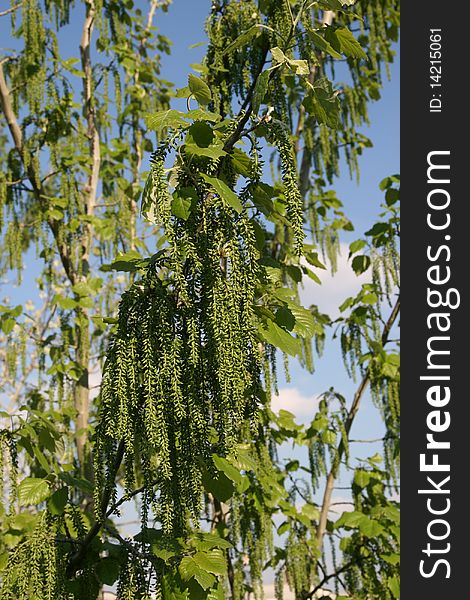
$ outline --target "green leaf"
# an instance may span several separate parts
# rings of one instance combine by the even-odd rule
[[[252,102],[252,106],[253,114],[256,115],[258,114],[261,104],[263,101],[268,87],[270,75],[270,71],[263,71],[258,77],[255,86],[253,94]]]
[[[203,173],[201,175],[206,182],[209,183],[223,201],[239,213],[243,212],[242,211],[242,206],[240,201],[238,197],[235,192],[228,187],[224,182],[219,179],[211,177]]]
[[[380,464],[383,460],[382,456],[378,453],[375,453],[373,456],[368,458],[368,460],[371,464],[376,465]]]
[[[188,86],[184,86],[186,87],[179,88],[176,90],[175,97],[178,98],[187,98],[191,95],[191,91]]]
[[[207,600],[207,592],[210,590],[204,590],[194,577],[187,582],[186,587],[187,596],[188,600]],[[167,596],[165,596],[165,600],[166,600]],[[173,598],[170,599],[173,600]]]
[[[261,27],[257,24],[252,26],[248,29],[242,33],[232,42],[226,47],[222,54],[223,55],[227,54],[245,45],[253,38],[258,36],[261,32]]]
[[[349,511],[343,513],[340,517],[335,523],[335,529],[341,526],[352,527],[357,527],[359,523],[364,516],[363,512],[355,511]]]
[[[151,544],[157,543],[161,543],[163,535],[162,529],[160,529],[145,527],[134,536],[134,540],[139,542],[143,542]]]
[[[212,142],[214,137],[214,133],[212,127],[204,121],[197,121],[191,125],[188,131],[195,143],[200,147],[207,148]]]
[[[188,580],[193,577],[198,567],[194,562],[192,557],[184,557],[181,561],[178,569],[181,575],[184,580]]]
[[[169,110],[161,111],[153,114],[149,114],[144,117],[148,129],[157,131],[158,133],[167,128],[176,128],[183,127],[188,125],[184,118],[185,114],[174,109],[167,109]]]
[[[194,559],[193,557],[184,557],[179,566],[179,571],[183,579],[187,581],[194,578],[204,590],[212,586],[216,581],[214,576],[209,573],[207,569],[202,568]]]
[[[196,108],[198,109],[193,109],[189,111],[184,116],[193,120],[204,120],[212,122],[217,122],[221,120],[221,116],[219,114],[200,108]]]
[[[285,521],[278,527],[277,532],[278,535],[281,536],[285,533],[291,530],[291,523],[290,525],[289,521]]]
[[[400,196],[400,192],[398,189],[394,188],[388,188],[386,192],[385,197],[386,203],[388,206],[392,206],[394,204],[399,200]]]
[[[47,498],[50,492],[49,482],[43,479],[27,477],[18,485],[18,495],[20,506],[33,505],[41,503]]]
[[[213,575],[204,570],[199,568],[194,574],[194,578],[205,591],[215,583],[216,579]]]
[[[313,43],[316,47],[330,55],[334,58],[338,59],[342,59],[342,55],[334,49],[332,45],[323,37],[315,32],[313,31],[309,34]]]
[[[299,352],[301,348],[300,341],[292,336],[285,330],[280,327],[272,320],[268,320],[266,324],[262,325],[258,330],[261,336],[265,341],[279,349],[283,352],[292,356],[296,356]]]
[[[280,409],[278,418],[278,422],[281,427],[288,430],[294,430],[298,428],[295,422],[295,415],[289,411],[284,409]]]
[[[398,174],[394,174],[396,175],[389,176],[383,179],[379,184],[379,190],[384,191],[389,188],[395,184],[399,184],[400,182],[400,175]]]
[[[350,512],[344,512],[336,522],[334,526],[338,528],[342,527],[358,529],[364,535],[369,538],[373,538],[381,534],[385,531],[383,526],[377,521],[372,520],[366,515],[358,511],[352,511]]]
[[[250,176],[251,170],[251,161],[250,157],[238,148],[234,148],[231,152],[232,164],[233,167],[236,172],[247,178]]]
[[[212,98],[211,92],[206,82],[202,79],[194,74],[190,73],[188,77],[188,84],[192,94],[201,105],[205,105],[209,104]]]
[[[321,269],[326,269],[326,266],[319,260],[317,252],[308,252],[304,254],[306,259],[312,266],[315,266]]]
[[[337,97],[332,91],[319,86],[311,89],[309,93],[302,102],[309,113],[316,118],[317,121],[335,129],[339,128],[339,102]]]
[[[339,307],[340,312],[344,312],[347,308],[351,307],[354,303],[354,299],[351,297],[350,297],[346,299]]]
[[[214,533],[198,532],[193,535],[191,539],[194,546],[197,550],[210,550],[214,548],[229,549],[233,547],[232,544],[225,539]]]
[[[256,472],[258,466],[256,461],[251,454],[249,444],[241,446],[239,445],[237,448],[237,452],[236,461],[240,469],[247,471],[252,471]]]
[[[219,471],[217,477],[214,477],[206,471],[203,471],[202,480],[205,490],[210,493],[216,498],[222,502],[225,502],[231,498],[235,491],[233,483],[224,473]]]
[[[292,302],[289,302],[288,306],[295,318],[295,323],[294,332],[302,337],[307,338],[313,336],[316,331],[317,333],[317,326],[313,316],[309,310],[303,307]]]
[[[275,63],[282,64],[286,63],[288,59],[287,58],[283,52],[279,47],[273,47],[275,48],[271,48],[271,52],[273,60]]]
[[[388,586],[394,597],[394,598],[399,599],[400,597],[400,584],[399,579],[395,574],[393,577],[389,577],[387,582]]]
[[[9,318],[2,320],[1,327],[3,332],[7,335],[12,331],[16,323],[17,322],[13,319]]]
[[[320,5],[323,8],[331,10],[341,10],[343,6],[343,4],[345,4],[348,2],[337,0],[321,0]],[[353,4],[357,1],[355,0],[351,0],[350,3]]]
[[[93,492],[93,484],[89,481],[87,479],[77,478],[73,476],[70,473],[63,472],[59,473],[59,478],[72,488],[75,487],[87,493]]]
[[[100,270],[107,272],[112,270],[123,272],[135,272],[141,269],[145,265],[145,260],[136,250],[132,250],[126,253],[119,254],[112,263],[100,266]]]
[[[94,302],[92,298],[90,297],[83,297],[79,299],[78,304],[80,307],[87,308],[91,308],[94,306]]]
[[[299,469],[300,465],[299,461],[296,459],[289,461],[285,466],[286,471],[291,472],[296,471]]]
[[[79,282],[72,286],[72,290],[76,295],[80,297],[84,297],[88,296],[93,293],[92,292],[91,288],[84,282]]]
[[[229,479],[235,483],[241,483],[243,476],[237,469],[224,458],[217,455],[213,453],[212,457],[214,464],[219,471],[224,473]]]
[[[302,513],[305,515],[312,521],[318,520],[320,516],[320,513],[319,508],[311,504],[307,503],[302,506]]]
[[[296,320],[293,314],[289,308],[283,306],[277,309],[276,314],[276,322],[279,326],[283,327],[289,331],[292,331],[296,323]]]
[[[152,552],[154,555],[166,562],[170,559],[174,557],[177,553],[173,550],[162,547],[156,544],[155,544],[151,546]]]
[[[359,529],[362,534],[369,538],[374,538],[381,534],[383,534],[385,530],[383,526],[377,521],[371,519],[365,515],[364,515],[362,520],[359,523]]]
[[[370,480],[370,472],[361,469],[357,469],[355,473],[354,478],[354,484],[361,488],[365,488],[368,484]]]
[[[321,437],[322,442],[323,442],[328,445],[335,445],[337,436],[335,431],[327,429],[322,432]]]
[[[383,222],[379,222],[374,224],[372,228],[365,232],[365,235],[371,236],[376,237],[374,236],[379,236],[389,231],[391,226],[387,223]]]
[[[357,255],[352,261],[352,267],[356,274],[359,275],[363,273],[369,269],[371,262],[370,256],[365,255]]]
[[[305,60],[296,60],[288,59],[288,63],[289,65],[294,71],[297,75],[308,75],[310,72],[309,66],[307,61]]]
[[[302,266],[302,272],[318,284],[321,285],[322,283],[321,279],[319,278],[317,274],[307,267],[303,265]]]
[[[227,568],[226,562],[224,556],[220,550],[214,550],[210,552],[197,552],[193,557],[194,562],[202,569],[216,575],[225,575]]]
[[[50,218],[56,220],[62,220],[64,217],[64,213],[58,209],[54,208],[52,208],[47,211]]]
[[[258,209],[263,212],[264,215],[268,217],[273,213],[274,207],[272,199],[274,192],[273,188],[267,184],[260,183],[252,188],[252,196],[253,202]]]
[[[300,283],[302,280],[302,270],[298,267],[295,265],[287,265],[286,270],[290,278],[296,283]]]
[[[102,319],[103,323],[110,324],[115,324],[119,322],[119,319],[115,317],[103,317]]]
[[[363,295],[361,299],[361,303],[366,304],[373,305],[378,303],[378,298],[376,294],[374,293],[368,293],[364,295]]]
[[[190,198],[185,198],[181,195],[176,192],[173,194],[173,198],[171,206],[171,211],[173,215],[184,220],[188,219],[191,213],[191,205],[192,203]]]
[[[364,248],[366,244],[365,240],[360,239],[353,242],[349,245],[349,257],[350,257],[357,252]]]
[[[54,515],[62,515],[65,507],[68,501],[68,491],[67,487],[62,487],[54,492],[51,496],[48,501],[48,508],[50,513]]]
[[[190,66],[194,71],[201,73],[206,73],[208,72],[208,68],[207,66],[202,64],[203,63],[190,63],[189,67]]]
[[[8,311],[11,316],[17,318],[15,317],[19,317],[22,313],[23,311],[23,307],[22,305],[18,305]]]
[[[346,57],[359,59],[368,57],[361,46],[350,30],[346,28],[340,28],[333,30],[329,27],[326,33],[327,39],[329,35],[333,35],[337,42],[339,49]]]
[[[381,554],[379,555],[381,559],[390,564],[395,565],[399,564],[400,562],[400,555],[396,553],[397,554],[391,554],[387,555],[385,554]]]
[[[117,580],[119,576],[120,569],[120,565],[118,561],[113,558],[106,557],[102,559],[97,563],[95,567],[95,571],[101,583],[112,586]]]
[[[223,149],[223,145],[212,145],[206,148],[197,145],[192,143],[185,143],[185,150],[187,153],[199,156],[204,156],[215,160],[227,154]]]

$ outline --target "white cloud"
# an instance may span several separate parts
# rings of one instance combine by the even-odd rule
[[[303,279],[304,288],[300,290],[300,298],[303,305],[308,307],[312,304],[318,305],[320,311],[327,313],[333,318],[338,317],[340,313],[338,307],[347,297],[354,296],[359,292],[362,284],[367,283],[370,279],[370,274],[367,272],[357,277],[348,261],[349,246],[346,244],[341,244],[341,253],[338,257],[337,271],[334,276],[331,273],[331,265],[326,261],[327,271],[316,269],[316,273],[322,281],[321,286],[306,276]]]
[[[96,398],[99,394],[102,375],[102,372],[98,364],[89,372],[89,386],[91,391],[90,395],[92,399]]]
[[[332,498],[330,506],[331,508],[329,512],[334,514],[334,519],[339,517],[344,512],[350,512],[354,510],[354,506],[351,501],[351,499],[343,496],[340,496]]]
[[[320,397],[320,394],[304,395],[296,387],[288,388],[279,388],[279,394],[273,397],[272,404],[272,409],[275,413],[282,409],[286,410],[294,414],[300,422],[304,422],[312,420],[317,409]]]

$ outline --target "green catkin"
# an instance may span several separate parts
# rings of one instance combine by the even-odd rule
[[[126,489],[130,492],[134,484],[133,463],[145,456],[149,462],[143,473],[146,485],[156,484],[159,490],[157,503],[165,531],[183,530],[188,517],[196,524],[201,507],[202,488],[200,460],[208,462],[211,451],[226,455],[238,439],[240,425],[256,408],[255,397],[246,392],[259,387],[260,367],[253,311],[257,251],[253,232],[246,214],[236,216],[215,196],[201,186],[197,214],[185,223],[171,215],[169,194],[163,168],[165,152],[162,148],[154,157],[142,209],[152,212],[165,229],[168,245],[163,261],[148,268],[145,277],[124,294],[120,305],[119,320],[104,369],[101,397],[101,424],[98,430],[97,481],[104,482],[103,462],[113,462],[117,440],[123,440],[126,465]],[[207,440],[207,427],[214,427],[220,441],[211,447]],[[207,224],[203,232],[199,231],[200,217]],[[159,278],[163,271],[167,273],[164,281]],[[186,261],[179,259],[183,252]]]
[[[303,224],[303,200],[300,194],[297,179],[297,172],[292,144],[288,131],[283,123],[274,120],[270,128],[270,134],[272,135],[273,141],[279,151],[281,162],[282,179],[284,187],[284,192],[289,220],[293,232],[295,252],[300,255],[302,251],[304,237]]]
[[[276,571],[275,578],[275,596],[276,600],[284,600],[284,587],[285,575],[284,570],[285,569],[281,568]]]
[[[39,514],[37,525],[32,535],[16,547],[9,558],[8,567],[3,573],[3,580],[0,595],[0,600],[16,600],[20,598],[31,600],[56,600],[60,599],[67,600],[71,597],[65,590],[64,565],[64,557],[54,540],[58,533],[59,520],[46,511]]]

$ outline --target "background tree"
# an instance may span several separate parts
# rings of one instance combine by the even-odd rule
[[[270,397],[276,386],[276,348],[313,370],[312,341],[319,352],[331,320],[315,307],[301,307],[298,288],[304,276],[316,280],[326,258],[334,271],[341,231],[353,228],[335,194],[329,190],[343,155],[351,174],[358,173],[358,156],[371,142],[358,131],[367,120],[367,103],[379,98],[383,66],[391,62],[398,29],[398,5],[393,1],[250,2],[228,1],[213,4],[207,23],[208,47],[205,60],[180,91],[159,78],[160,56],[169,50],[169,41],[154,30],[153,19],[167,3],[152,1],[144,9],[129,2],[45,2],[26,0],[1,13],[10,20],[13,49],[0,62],[0,95],[3,114],[1,188],[4,217],[2,271],[22,281],[23,263],[33,257],[43,306],[3,305],[1,314],[5,412],[0,446],[5,475],[0,598],[96,598],[103,585],[116,583],[120,598],[232,598],[261,597],[265,569],[275,568],[279,599],[286,580],[297,598],[310,598],[332,582],[336,591],[357,598],[398,598],[396,503],[390,500],[398,458],[398,359],[391,333],[398,317],[397,285],[398,177],[382,181],[386,204],[380,221],[349,248],[355,273],[371,273],[371,281],[341,306],[344,316],[335,322],[350,377],[359,376],[355,397],[347,400],[334,387],[325,393],[309,427],[299,426],[288,411],[271,412]],[[349,467],[349,433],[367,386],[386,423],[383,470],[376,455],[353,472],[354,511],[329,521],[332,491],[341,468]],[[119,528],[119,507],[134,498],[138,504],[142,530],[125,538]],[[308,448],[309,464],[279,461],[276,448],[286,441]],[[70,21],[84,19],[77,58],[62,58]],[[171,97],[187,98],[187,111],[170,108]],[[93,393],[90,373],[102,374],[99,394]],[[344,82],[334,74],[339,62]],[[327,545],[334,559],[325,560]]]

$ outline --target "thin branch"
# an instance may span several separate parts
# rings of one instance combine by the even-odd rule
[[[89,141],[89,153],[91,161],[91,168],[85,188],[86,199],[85,200],[85,210],[87,215],[93,215],[95,206],[101,158],[100,151],[100,142],[96,118],[96,112],[94,96],[93,75],[90,52],[91,40],[96,12],[96,9],[93,1],[87,1],[87,13],[83,26],[80,44],[81,66],[84,74],[82,79],[83,85],[83,96],[87,126],[87,137]],[[82,262],[87,263],[91,233],[91,226],[85,228],[85,235],[82,241]]]
[[[93,525],[83,540],[80,548],[70,560],[67,570],[69,575],[73,575],[80,566],[81,561],[86,555],[88,548],[94,539],[105,525],[107,519],[123,504],[144,491],[150,486],[151,487],[157,484],[159,480],[154,480],[148,485],[143,486],[122,497],[110,507],[108,507],[112,494],[112,487],[108,485],[104,492],[101,504],[100,518]],[[115,463],[110,480],[114,481],[124,456],[124,442],[120,441],[116,455]],[[113,536],[117,536],[113,531]]]
[[[5,16],[15,11],[20,8],[23,4],[22,2],[19,3],[11,7],[10,8],[0,12],[0,17]]]
[[[338,449],[337,458],[332,465],[328,475],[323,498],[320,516],[317,531],[317,540],[321,549],[327,524],[328,514],[335,482],[338,474],[340,463],[346,448],[346,441],[342,436]],[[348,436],[355,418],[359,409],[362,397],[370,382],[370,369],[367,369],[354,396],[353,401],[344,425],[346,436]],[[400,298],[398,298],[384,327],[381,338],[383,347],[388,340],[390,332],[400,312]]]
[[[106,519],[117,510],[121,505],[130,500],[137,495],[141,493],[147,489],[147,488],[155,486],[160,480],[155,478],[155,480],[129,493],[123,496],[113,505],[107,510],[106,515]]]
[[[100,518],[95,522],[86,535],[80,548],[71,558],[67,567],[67,572],[68,576],[72,576],[80,566],[81,562],[86,555],[89,547],[93,540],[99,533],[108,515],[107,513],[109,504],[113,491],[113,486],[108,484],[105,488],[102,499],[100,509]],[[116,454],[115,461],[109,480],[114,481],[123,459],[125,446],[123,439],[119,444]]]
[[[384,441],[385,438],[383,437],[379,438],[371,439],[351,439],[350,438],[349,443],[374,443]]]
[[[54,541],[58,543],[68,543],[74,545],[81,545],[82,543],[82,541],[74,538],[63,538],[57,537],[53,539],[55,540]]]
[[[83,75],[82,80],[82,93],[86,123],[86,133],[90,166],[88,177],[83,192],[83,213],[89,217],[94,215],[101,162],[100,141],[96,117],[95,85],[93,79],[93,73],[90,48],[96,13],[96,8],[94,0],[86,0],[86,11],[79,48]],[[92,479],[92,468],[91,455],[89,450],[87,429],[89,421],[90,400],[89,393],[89,369],[88,326],[88,310],[79,306],[75,309],[79,322],[83,320],[85,325],[76,325],[77,341],[76,348],[77,360],[82,370],[81,374],[74,391],[75,401],[75,409],[77,410],[76,425],[77,432],[76,441],[77,452],[80,466],[85,477]],[[79,281],[86,282],[90,268],[89,259],[93,236],[93,226],[91,221],[84,222],[80,242],[80,256]]]
[[[254,91],[258,80],[263,70],[269,49],[267,45],[266,45],[257,75],[253,80],[253,82],[248,92],[244,102],[238,114],[239,120],[238,124],[235,130],[224,145],[223,150],[226,152],[230,152],[235,144],[241,137],[247,123],[250,118],[253,111],[252,103]]]
[[[299,177],[299,187],[302,198],[305,198],[309,185],[309,178],[312,155],[312,151],[305,147],[302,154]],[[299,150],[301,134],[304,128],[305,122],[305,114],[306,110],[304,104],[301,104],[298,115],[298,121],[295,136],[295,153],[298,154]],[[331,24],[335,15],[334,11],[324,11],[322,21],[322,26],[324,27]],[[311,66],[308,80],[312,86],[317,74],[317,66],[315,64]],[[323,54],[319,52],[318,57],[319,64]]]
[[[350,568],[354,563],[354,561],[350,561],[342,567],[333,573],[324,576],[324,577],[316,587],[312,591],[305,594],[304,597],[305,600],[312,599],[316,593],[321,590],[325,583],[331,579],[340,576],[338,575]]]
[[[36,171],[31,160],[26,168],[24,157],[24,146],[23,135],[14,112],[9,89],[4,74],[2,62],[0,64],[0,106],[7,122],[7,125],[15,147],[20,157],[32,187],[32,191],[38,200],[44,207],[46,198],[39,175]],[[75,284],[75,272],[71,258],[68,249],[61,233],[61,223],[50,216],[47,221],[56,242],[60,258],[67,276],[71,283]]]

